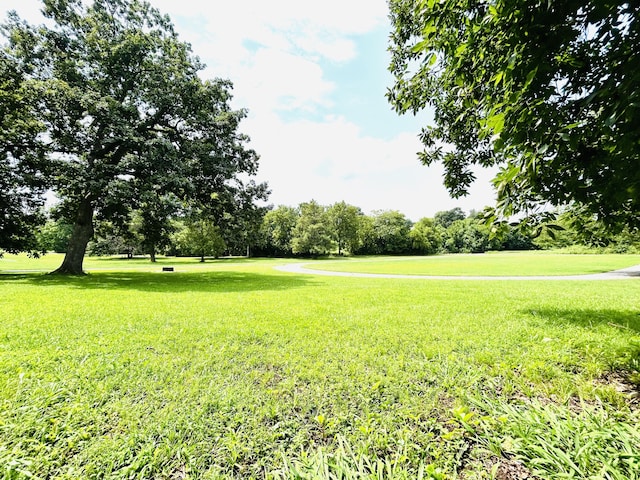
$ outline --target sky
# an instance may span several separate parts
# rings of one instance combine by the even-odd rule
[[[421,147],[417,137],[421,128],[433,121],[429,111],[414,115],[398,116],[384,97],[393,80],[387,69],[390,55],[387,50],[390,30],[386,0],[325,0],[321,3],[295,0],[246,0],[235,2],[224,0],[150,0],[151,4],[170,16],[181,39],[190,43],[193,51],[207,66],[201,73],[203,79],[219,77],[231,80],[234,85],[232,106],[249,110],[239,130],[251,138],[249,145],[260,155],[260,168],[256,180],[268,182],[271,192],[269,204],[294,206],[313,199],[325,206],[342,201],[358,206],[367,214],[380,210],[398,210],[414,221],[433,216],[435,212],[459,207],[466,212],[493,204],[494,194],[490,184],[494,171],[479,170],[470,195],[461,199],[451,199],[442,184],[443,169],[439,165],[425,167],[416,159]],[[12,9],[31,23],[41,23],[39,12],[42,0],[0,0],[2,19]]]

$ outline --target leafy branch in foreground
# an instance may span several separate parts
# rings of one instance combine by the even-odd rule
[[[494,181],[497,192],[497,214],[502,217],[543,212],[551,205],[578,204],[612,226],[640,227],[640,131],[637,127],[640,122],[640,24],[636,3],[625,1],[535,1],[391,0],[390,7],[393,29],[390,42],[392,57],[390,69],[395,76],[395,83],[388,93],[388,99],[398,112],[417,112],[429,107],[434,109],[435,126],[425,127],[419,135],[426,149],[419,156],[424,165],[442,161],[445,168],[444,183],[454,197],[466,194],[474,178],[471,166],[502,166]]]

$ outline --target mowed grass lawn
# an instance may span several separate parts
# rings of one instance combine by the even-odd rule
[[[571,255],[559,253],[535,252],[502,252],[498,253],[442,255],[421,257],[349,257],[313,263],[310,268],[324,270],[365,273],[424,275],[504,276],[567,275],[589,274],[605,272],[640,264],[640,255],[618,255],[614,254],[592,255]]]
[[[280,260],[219,261],[202,265],[165,259],[159,266],[107,259],[110,270],[96,270],[84,278],[66,278],[33,273],[0,274],[0,471],[5,478],[147,478],[151,479],[216,478],[526,478],[597,478],[640,479],[640,414],[632,396],[640,365],[640,278],[614,281],[457,281],[339,278],[290,274],[273,270]],[[41,269],[40,263],[19,257],[12,265]],[[174,273],[159,272],[170,261],[178,268]],[[0,270],[9,269],[7,256],[0,261]]]

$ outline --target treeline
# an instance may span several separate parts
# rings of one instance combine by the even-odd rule
[[[341,202],[325,207],[312,200],[297,207],[280,206],[267,212],[264,217],[256,247],[256,253],[269,256],[306,256],[325,255],[331,253],[361,255],[391,255],[451,253],[479,253],[489,250],[520,249],[536,248],[531,239],[512,229],[501,238],[491,237],[489,228],[475,211],[467,215],[459,208],[439,212],[432,218],[424,218],[414,223],[402,213],[396,210],[378,211],[366,216],[358,207]]]
[[[153,262],[156,254],[183,256],[216,257],[224,255],[291,256],[319,256],[333,253],[341,255],[388,254],[392,255],[450,253],[479,253],[487,250],[522,249],[536,248],[530,238],[513,229],[500,238],[491,238],[489,229],[475,212],[466,215],[460,208],[439,212],[432,218],[423,218],[415,224],[402,213],[394,210],[376,212],[366,216],[359,207],[340,202],[326,207],[311,200],[296,207],[282,206],[252,210],[252,215],[215,222],[202,215],[178,215],[160,222],[149,222],[143,211],[134,211],[128,222],[116,224],[106,221],[96,222],[96,234],[86,250],[89,255],[150,255]],[[73,226],[64,220],[51,218],[38,233],[40,248],[44,251],[64,252]]]
[[[216,257],[226,255],[281,256],[320,256],[329,254],[370,255],[426,255],[442,253],[481,253],[487,251],[565,248],[586,249],[620,253],[640,253],[640,241],[637,232],[627,229],[614,233],[587,214],[570,209],[559,214],[556,219],[528,231],[513,225],[505,225],[497,232],[487,225],[482,212],[472,211],[466,214],[459,208],[438,212],[431,218],[423,218],[414,223],[401,212],[394,210],[378,211],[366,216],[359,207],[339,202],[326,207],[310,200],[295,207],[285,206],[244,209],[242,215],[225,217],[217,222],[202,214],[178,215],[159,221],[152,222],[137,210],[124,225],[103,221],[97,223],[94,239],[89,243],[87,253],[91,255],[150,255],[152,262],[157,254],[180,256]],[[73,226],[63,220],[50,219],[37,235],[43,251],[64,252]]]
[[[517,223],[494,225],[487,224],[484,211],[472,211],[466,214],[459,208],[437,212],[432,218],[425,217],[414,223],[402,213],[396,210],[378,211],[366,216],[359,207],[340,202],[325,207],[312,200],[297,207],[282,206],[266,211],[257,235],[253,251],[259,256],[317,256],[333,253],[359,255],[426,255],[442,253],[481,253],[487,251],[548,249],[571,249],[578,251],[613,253],[640,253],[640,235],[637,229],[625,228],[614,230],[585,210],[570,208],[548,215],[548,220],[535,225]]]

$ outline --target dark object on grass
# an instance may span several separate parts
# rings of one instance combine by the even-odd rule
[[[162,271],[165,272],[172,272],[174,271],[174,267],[162,267]]]

